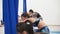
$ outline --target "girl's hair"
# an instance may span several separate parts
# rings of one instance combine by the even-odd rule
[[[34,34],[33,29],[33,24],[28,20],[24,22],[22,22],[17,24],[17,32],[23,33],[21,32],[25,31],[29,34]]]
[[[28,13],[22,13],[22,15],[21,16],[29,18],[30,17]]]
[[[31,9],[28,11],[33,13],[34,11]]]

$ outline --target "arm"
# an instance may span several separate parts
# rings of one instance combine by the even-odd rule
[[[31,21],[33,24],[35,22],[35,18],[27,18],[29,19],[25,19]]]

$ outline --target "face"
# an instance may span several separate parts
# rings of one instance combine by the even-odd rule
[[[27,13],[31,16],[33,13],[31,12]]]
[[[29,14],[32,14],[32,12],[29,12]]]

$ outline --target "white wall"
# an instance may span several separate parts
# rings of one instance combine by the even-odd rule
[[[34,11],[39,12],[42,16],[44,20],[44,22],[48,25],[60,25],[60,0],[27,0],[27,11],[29,11],[29,9],[33,9]],[[23,5],[23,0],[20,0],[19,3],[19,14],[21,14],[23,7],[22,9]]]
[[[47,23],[45,24],[52,25],[60,25],[60,0],[27,0],[27,12],[29,9],[33,9],[35,11],[39,12],[42,16],[43,17],[45,22]],[[19,15],[20,15],[23,10],[22,11],[23,7],[23,0],[20,0],[19,3],[19,13],[18,11]],[[0,21],[2,18],[2,0],[0,0]]]
[[[27,9],[30,10],[28,9],[33,9],[35,11],[39,12],[42,16],[43,17],[45,22],[47,23],[45,24],[52,25],[60,25],[60,0],[27,0]],[[19,4],[20,2],[19,7],[19,14],[21,14],[21,13],[23,10],[22,11],[23,7],[23,2],[22,4],[23,0],[20,0]],[[2,18],[2,0],[0,0],[0,21]]]
[[[0,21],[2,18],[2,0],[0,0]]]
[[[20,16],[23,11],[23,0],[19,0],[18,12],[18,16],[19,14]]]

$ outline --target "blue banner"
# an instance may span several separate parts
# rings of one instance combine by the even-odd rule
[[[26,0],[23,0],[23,12],[27,12]]]
[[[17,33],[16,30],[16,25],[18,22],[18,0],[3,0],[3,18],[5,30],[5,34],[16,34]]]

